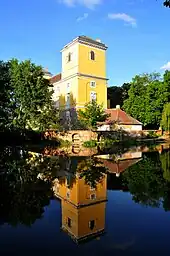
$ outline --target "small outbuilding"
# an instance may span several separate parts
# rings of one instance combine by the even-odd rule
[[[106,121],[101,123],[98,123],[98,131],[108,131],[120,129],[130,132],[135,131],[142,131],[142,123],[129,115],[125,112],[126,111],[121,110],[119,105],[117,105],[116,108],[112,109],[106,109],[106,113],[110,115]]]

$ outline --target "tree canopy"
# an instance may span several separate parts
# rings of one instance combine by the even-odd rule
[[[128,91],[130,88],[130,83],[125,83],[121,86],[114,86],[108,87],[107,92],[107,96],[109,101],[110,99],[110,108],[114,108],[117,106],[115,105],[120,105],[121,108],[123,106],[123,102],[128,98]]]
[[[53,90],[49,90],[50,85],[48,80],[44,78],[42,67],[36,65],[29,60],[24,61],[20,62],[15,59],[8,62],[0,62],[0,127],[1,131],[5,129],[25,129],[42,131],[48,128],[52,128],[56,129],[58,126],[59,114],[58,110],[54,107],[52,99]]]
[[[165,7],[169,7],[170,9],[170,0],[165,0],[167,1],[163,1],[165,2],[163,3]]]
[[[165,104],[162,115],[162,119],[161,124],[164,130],[169,131],[170,131],[170,102],[166,104]]]
[[[169,81],[170,71],[166,71],[162,81],[159,73],[155,73],[139,75],[136,75],[132,80],[130,88],[128,92],[128,98],[124,102],[123,107],[126,112],[143,123],[144,126],[150,128],[159,128],[162,117],[162,112],[165,104],[169,101],[170,97],[170,85]]]
[[[107,119],[108,115],[109,114],[106,114],[104,109],[102,105],[96,104],[98,103],[94,100],[92,100],[92,101],[86,104],[84,110],[79,110],[79,120],[83,123],[84,123],[90,128],[96,128],[97,124],[97,122],[103,122]]]

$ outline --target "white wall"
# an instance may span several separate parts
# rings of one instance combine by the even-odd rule
[[[110,125],[105,125],[107,124],[103,125],[97,128],[97,131],[110,131],[111,129]]]
[[[120,128],[126,131],[142,131],[142,125],[118,125],[118,128]]]

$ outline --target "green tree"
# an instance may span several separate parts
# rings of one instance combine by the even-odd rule
[[[167,83],[163,81],[161,81],[160,76],[158,73],[150,73],[152,74],[147,74],[139,75],[135,76],[132,80],[131,86],[128,93],[130,97],[126,100],[124,102],[123,108],[124,108],[126,112],[133,116],[135,118],[142,122],[145,127],[152,128],[158,128],[160,124],[163,109],[164,105],[168,100],[168,93],[169,95]]]
[[[5,129],[9,128],[10,120],[10,84],[9,67],[9,63],[0,61],[0,131],[4,131]]]
[[[96,104],[98,103],[94,100],[92,100],[92,102],[87,103],[85,106],[85,110],[79,110],[78,116],[79,114],[79,119],[81,122],[86,124],[88,128],[96,128],[97,126],[97,122],[103,122],[109,117],[108,114],[106,114],[102,105]]]
[[[123,85],[119,87],[120,86],[114,86],[108,87],[107,94],[108,98],[110,101],[110,108],[114,108],[117,106],[115,105],[120,105],[121,108],[123,106],[123,102],[128,98],[128,91],[130,88],[130,83],[124,83]]]
[[[164,105],[163,114],[162,112],[162,117],[161,126],[162,126],[164,130],[169,131],[170,131],[170,103],[168,103]]]
[[[163,1],[165,2],[163,3],[165,7],[169,7],[170,9],[170,0],[165,0],[167,1]]]
[[[167,184],[167,183],[163,177],[163,172],[161,163],[158,152],[156,152],[152,153],[146,154],[142,161],[141,161],[127,169],[123,174],[123,179],[124,183],[128,188],[133,197],[133,200],[137,203],[139,203],[146,206],[158,207],[161,205],[162,199],[165,195],[168,189]]]
[[[40,165],[38,164],[43,162],[42,157],[38,157],[34,158],[25,148],[6,147],[0,150],[0,203],[0,215],[1,223],[7,223],[13,226],[20,224],[28,226],[32,225],[38,218],[41,218],[44,211],[44,207],[49,204],[52,194],[51,188],[51,184],[47,179],[46,181],[38,179],[38,175],[42,170]],[[47,165],[46,168],[47,171]]]
[[[31,129],[38,130],[42,131],[48,128],[57,128],[58,120],[59,116],[57,111],[53,105],[52,98],[53,90],[49,90],[49,81],[45,79],[44,80],[42,68],[41,66],[37,66],[28,60],[20,62],[14,58],[10,63],[10,75],[12,91],[11,96],[11,101],[13,108],[13,123],[15,127],[22,129]]]
[[[170,181],[170,151],[166,152],[164,152],[164,153],[160,155],[161,165],[162,163],[163,175],[164,179],[168,181],[169,183]]]
[[[107,171],[103,163],[99,159],[91,158],[86,158],[88,159],[83,160],[78,164],[77,171],[79,173],[80,177],[81,178],[85,180],[86,184],[90,185],[91,187],[96,188],[97,184],[101,182],[103,178]]]

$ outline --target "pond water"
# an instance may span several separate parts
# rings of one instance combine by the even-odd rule
[[[24,148],[5,147],[1,149],[0,172],[0,255],[48,255],[52,253],[56,255],[66,255],[70,254],[79,255],[150,255],[167,255],[170,251],[169,241],[170,233],[170,152],[168,147],[157,150],[153,150],[145,152],[139,151],[128,151],[119,159],[114,156],[104,155],[96,157],[70,156],[47,156],[28,151]]]

